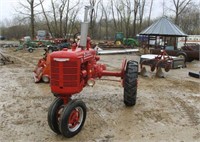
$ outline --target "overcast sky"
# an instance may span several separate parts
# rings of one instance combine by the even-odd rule
[[[5,19],[10,19],[14,17],[14,16],[17,12],[15,10],[18,6],[18,4],[19,0],[0,0],[0,21],[1,22]],[[163,0],[154,0],[154,4],[152,12],[152,17],[154,18],[162,16],[163,12],[162,5]],[[200,4],[200,0],[194,0],[197,2]],[[146,13],[146,17],[148,15],[147,11]],[[22,2],[27,0],[21,0]],[[148,3],[151,0],[147,0]],[[83,0],[86,1],[90,1],[88,0]],[[166,0],[164,1],[167,3]],[[87,2],[86,5],[88,4]],[[47,0],[49,1],[51,0]],[[0,23],[0,25],[2,24]],[[168,1],[170,0],[167,0]]]
[[[0,21],[4,19],[4,18],[11,17],[9,16],[13,17],[13,13],[15,13],[14,8],[13,7],[18,4],[17,0],[0,0]]]

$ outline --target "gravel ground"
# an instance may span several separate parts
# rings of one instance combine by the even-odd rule
[[[155,77],[155,73],[150,73],[148,78],[139,76],[137,99],[137,104],[133,107],[126,107],[123,102],[123,89],[119,82],[104,80],[96,80],[95,87],[85,87],[81,93],[72,97],[82,99],[86,104],[88,112],[85,124],[81,132],[73,138],[68,139],[51,131],[48,125],[47,118],[48,109],[54,98],[50,90],[49,84],[41,83],[35,84],[32,72],[37,63],[38,59],[42,58],[43,50],[39,48],[32,53],[22,50],[14,52],[14,48],[0,48],[5,55],[9,56],[11,60],[14,60],[14,64],[0,65],[0,126],[0,141],[31,141],[35,142],[58,141],[93,141],[97,142],[128,141],[158,141],[177,142],[200,141],[200,79],[193,78],[188,76],[188,71],[198,72],[200,68],[200,61],[194,61],[187,64],[187,68],[169,70],[165,78],[159,78]],[[121,55],[101,55],[100,62],[106,64],[109,70],[119,70],[123,58],[131,59],[139,61],[139,56],[132,54],[123,54]],[[114,79],[109,77],[103,79]]]

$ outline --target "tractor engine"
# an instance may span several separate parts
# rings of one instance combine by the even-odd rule
[[[101,71],[105,70],[105,66],[100,64],[96,64],[100,57],[96,56],[96,51],[92,49],[85,50],[81,48],[73,48],[72,46],[72,49],[65,49],[61,51],[53,52],[50,56],[51,72],[50,76],[51,80],[50,84],[52,93],[56,96],[64,97],[67,95],[71,96],[72,94],[79,93],[87,84],[88,83],[89,85],[93,85],[94,81],[93,79],[99,77],[100,79],[101,75]]]

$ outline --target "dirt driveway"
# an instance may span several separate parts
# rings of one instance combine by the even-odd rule
[[[47,114],[49,106],[55,97],[51,94],[49,84],[41,83],[35,84],[32,72],[38,60],[42,57],[43,49],[36,49],[33,54],[26,51],[20,51],[14,52],[14,48],[0,49],[6,54],[16,63],[7,65],[0,66],[0,137],[0,141],[40,142],[55,141],[93,141],[97,142],[106,141],[155,141],[179,142],[200,141],[200,79],[192,78],[188,76],[188,71],[198,72],[200,68],[200,61],[194,61],[187,64],[187,68],[172,70],[166,74],[166,78],[155,78],[152,72],[150,77],[143,77],[139,76],[139,81],[137,103],[134,107],[126,107],[123,102],[123,89],[119,82],[103,80],[97,80],[94,88],[87,87],[79,94],[73,97],[81,99],[85,102],[88,109],[88,112],[85,124],[81,132],[75,137],[68,139],[54,133],[50,129],[47,122]],[[106,64],[110,70],[115,70],[120,68],[122,59],[125,57],[129,59],[140,60],[135,54],[122,55],[101,55],[101,62]]]

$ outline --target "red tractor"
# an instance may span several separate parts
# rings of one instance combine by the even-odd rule
[[[96,63],[99,61],[100,57],[96,55],[96,51],[90,48],[91,44],[90,38],[87,37],[87,24],[82,24],[81,29],[81,37],[80,44],[73,44],[70,49],[64,49],[61,51],[52,52],[50,55],[50,86],[52,92],[56,98],[52,103],[49,108],[48,115],[48,123],[50,127],[55,133],[60,134],[64,136],[69,138],[74,136],[80,132],[84,124],[86,117],[86,106],[84,102],[80,100],[76,99],[71,99],[72,95],[76,94],[82,91],[84,87],[88,85],[93,87],[96,78],[100,78],[104,76],[111,76],[120,77],[122,80],[122,84],[124,88],[124,102],[126,106],[134,106],[136,103],[137,88],[138,68],[138,62],[132,60],[128,61],[126,59],[123,61],[121,71],[112,72],[106,70],[106,66],[104,64]]]

